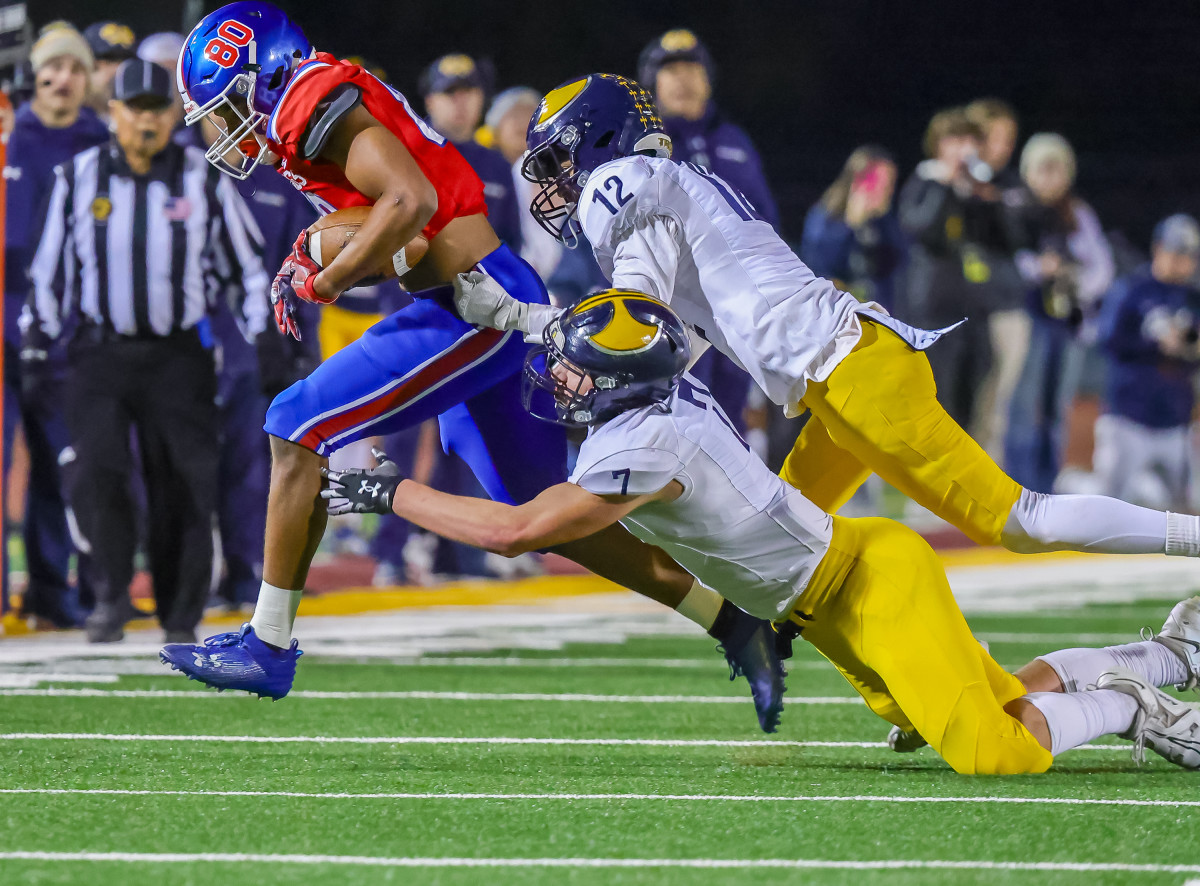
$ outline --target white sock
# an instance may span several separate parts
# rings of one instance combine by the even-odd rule
[[[1056,756],[1063,752],[1087,743],[1103,735],[1123,733],[1130,728],[1137,712],[1137,703],[1132,697],[1114,690],[1102,689],[1081,692],[1065,693],[1040,692],[1025,696],[1046,718],[1051,738],[1051,753]]]
[[[1155,686],[1161,687],[1185,682],[1188,678],[1186,668],[1180,658],[1164,645],[1151,641],[1139,642],[1102,648],[1075,648],[1056,651],[1038,658],[1053,669],[1063,684],[1064,692],[1080,692],[1095,684],[1101,673],[1114,668],[1128,668]]]
[[[676,611],[699,625],[707,631],[711,629],[725,599],[720,594],[702,585],[697,579],[691,589],[677,607]]]
[[[1022,491],[1008,518],[1002,533],[1002,543],[1011,550],[1023,553],[1064,550],[1122,554],[1158,553],[1186,553],[1193,556],[1200,555],[1200,518],[1174,515],[1130,504],[1110,497],[1094,495],[1049,495],[1026,490]],[[1174,527],[1173,542],[1169,543],[1169,527]]]
[[[1200,557],[1200,517],[1194,515],[1180,514],[1167,512],[1167,533],[1165,553],[1169,555]]]
[[[292,630],[303,591],[278,588],[263,581],[250,623],[256,635],[265,642],[280,647],[287,647],[291,640]]]

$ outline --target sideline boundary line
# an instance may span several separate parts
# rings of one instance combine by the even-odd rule
[[[1200,808],[1200,800],[1153,800],[1118,798],[1057,798],[1049,797],[957,796],[815,795],[722,795],[688,794],[588,793],[461,793],[403,792],[379,793],[330,793],[281,791],[213,790],[55,789],[51,788],[0,788],[0,795],[135,796],[196,797],[226,797],[339,800],[460,800],[610,801],[724,802],[741,803],[836,803],[841,802],[919,804],[981,804],[1115,806],[1165,808]]]
[[[562,693],[493,693],[446,691],[335,691],[299,690],[288,693],[288,699],[391,700],[430,700],[500,702],[636,703],[701,704],[747,704],[750,696],[613,695]],[[143,698],[154,699],[206,699],[243,698],[241,694],[230,695],[202,690],[110,690],[63,688],[18,688],[0,690],[0,696],[33,697]],[[808,697],[786,698],[788,705],[863,705],[863,698],[856,696]]]
[[[334,744],[459,745],[520,745],[680,747],[795,748],[855,748],[878,749],[888,748],[887,742],[756,740],[602,738],[496,737],[396,736],[236,736],[214,735],[73,733],[30,733],[0,733],[0,741],[26,741],[45,740],[54,741],[183,742],[289,744]],[[1129,751],[1125,745],[1084,745],[1072,750]]]
[[[495,858],[405,857],[230,853],[173,853],[0,851],[0,860],[168,863],[257,863],[422,868],[702,868],[724,869],[733,868],[884,870],[919,869],[1095,872],[1200,873],[1199,864],[1176,865],[1087,862],[1009,862],[982,860],[942,860],[888,859],[868,861],[820,859],[610,858]]]

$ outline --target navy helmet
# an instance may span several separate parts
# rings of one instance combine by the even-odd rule
[[[589,296],[565,310],[544,329],[542,346],[531,349],[524,366],[523,395],[526,409],[537,418],[572,427],[604,422],[628,410],[653,404],[668,412],[667,402],[690,360],[690,337],[683,322],[668,305],[644,293],[630,290],[609,289]]]
[[[542,187],[531,204],[530,211],[542,227],[570,248],[578,243],[579,225],[576,217],[577,201],[593,170],[611,160],[640,153],[669,158],[672,148],[652,96],[634,80],[611,74],[594,74],[561,85],[546,95],[532,117],[527,133],[527,151],[520,170],[524,178]]]
[[[221,134],[209,148],[205,156],[216,168],[244,180],[264,157],[265,123],[281,98],[297,65],[313,55],[313,48],[299,27],[274,5],[258,0],[244,0],[224,6],[204,17],[187,37],[177,64],[177,87],[184,102],[185,124],[193,125],[211,114]],[[241,158],[234,163],[226,159],[231,153]]]

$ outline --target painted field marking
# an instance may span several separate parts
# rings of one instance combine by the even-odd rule
[[[0,687],[9,688],[20,688],[35,687],[39,684],[48,682],[91,683],[103,684],[116,683],[119,678],[114,674],[107,674],[36,672],[12,672],[10,673],[0,673]]]
[[[370,700],[424,700],[518,702],[630,703],[704,704],[746,704],[750,697],[742,696],[598,695],[592,694],[488,693],[440,691],[332,691],[300,690],[289,693],[288,698],[307,699]],[[240,698],[244,696],[198,690],[115,690],[48,688],[23,689],[0,689],[0,696],[35,697],[97,697],[160,699],[207,699]],[[864,701],[858,696],[804,697],[786,698],[788,705],[862,705]]]
[[[1165,873],[1200,873],[1200,865],[1139,864],[1091,862],[1014,862],[979,860],[944,860],[888,859],[868,861],[820,859],[608,858],[467,858],[445,857],[385,857],[365,856],[231,853],[172,853],[0,851],[0,860],[165,863],[256,863],[421,868],[687,868],[736,869],[740,868],[882,870],[921,869],[1096,872]]]
[[[678,669],[720,669],[725,667],[719,657],[687,659],[602,657],[598,658],[544,658],[511,656],[507,657],[435,656],[424,656],[420,658],[394,658],[389,663],[403,666],[454,667],[547,667],[618,668],[622,667],[645,668],[656,667]],[[785,665],[789,671],[796,669],[832,669],[832,665],[824,659],[803,661],[787,660]],[[338,660],[334,661],[322,660],[322,664],[358,664],[352,661]]]
[[[0,741],[59,740],[63,741],[170,742],[342,744],[451,745],[516,745],[595,746],[686,747],[743,747],[836,748],[889,748],[886,742],[759,740],[583,738],[471,737],[398,736],[390,737],[362,736],[245,736],[89,733],[2,733]],[[1108,750],[1129,751],[1125,745],[1084,745],[1073,750]]]
[[[1200,807],[1200,800],[1145,800],[1133,799],[970,796],[927,797],[871,795],[724,795],[690,794],[588,793],[435,793],[429,792],[331,793],[275,791],[84,789],[0,788],[0,795],[133,796],[283,798],[332,800],[490,800],[581,801],[652,801],[762,803],[884,803],[907,804],[989,804],[1191,808]]]

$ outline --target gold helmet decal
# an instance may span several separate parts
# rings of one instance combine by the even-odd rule
[[[544,97],[537,110],[537,127],[541,128],[549,123],[571,103],[585,88],[590,78],[586,77],[557,88],[553,90]]]
[[[626,291],[610,291],[586,299],[575,308],[573,313],[579,314],[605,304],[612,304],[613,314],[606,327],[589,337],[591,344],[604,353],[615,355],[637,353],[648,349],[654,345],[663,334],[662,326],[646,323],[633,316],[629,309],[629,303],[643,302],[658,304],[656,300],[643,294]]]

